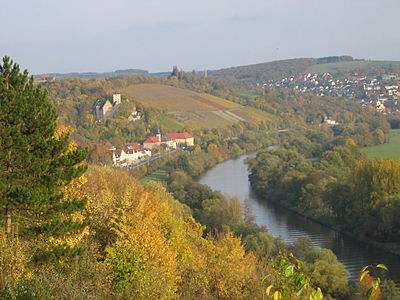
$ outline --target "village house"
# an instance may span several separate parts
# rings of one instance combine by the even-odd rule
[[[325,115],[324,118],[324,123],[330,126],[339,125],[339,122],[335,121],[336,120],[329,119],[327,115]]]
[[[155,135],[157,136],[152,136],[146,139],[143,143],[144,148],[151,149],[164,145],[168,148],[171,149],[176,149],[176,144],[175,140],[167,136],[163,136],[160,134]]]
[[[176,144],[180,146],[184,146],[189,147],[194,146],[194,139],[192,135],[186,132],[182,132],[184,133],[167,133],[166,136],[170,138],[175,140]]]
[[[124,167],[139,161],[140,160],[146,157],[150,157],[151,155],[151,150],[147,149],[146,149],[141,145],[137,143],[126,143],[123,149],[114,149],[113,152],[113,163],[114,165]]]
[[[376,110],[379,112],[385,112],[386,110],[386,108],[384,104],[385,100],[383,99],[378,99],[376,103]]]
[[[131,121],[136,121],[141,119],[142,117],[141,113],[138,111],[137,110],[135,107],[130,115],[129,114],[128,120]]]
[[[114,114],[117,108],[121,103],[121,93],[117,92],[113,94],[113,96],[112,100],[106,99],[108,100],[104,100],[98,99],[95,104],[94,108],[97,120],[100,120],[114,117]]]

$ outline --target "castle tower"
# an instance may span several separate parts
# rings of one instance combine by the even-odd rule
[[[121,104],[121,94],[119,92],[115,92],[113,95],[113,105],[117,105]]]

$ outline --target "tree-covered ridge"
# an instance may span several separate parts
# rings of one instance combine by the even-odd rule
[[[331,57],[313,58],[299,58],[284,60],[234,67],[226,68],[218,70],[210,71],[208,73],[219,78],[237,81],[243,83],[250,84],[261,83],[270,80],[277,80],[289,77],[296,77],[302,74],[313,73],[331,73],[340,76],[344,76],[356,73],[358,74],[379,75],[386,73],[392,74],[400,72],[400,62],[396,61],[372,61],[361,59],[355,59],[350,56],[329,56]]]
[[[251,82],[257,82],[274,79],[278,79],[290,76],[295,76],[298,74],[302,73],[309,67],[317,63],[317,60],[312,58],[301,58],[297,59],[293,59],[269,62],[245,66],[234,67],[208,72],[212,75],[218,77],[225,77],[229,79],[234,79],[246,81]]]

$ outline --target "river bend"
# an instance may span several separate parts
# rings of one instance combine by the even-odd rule
[[[313,245],[330,249],[335,253],[339,261],[344,264],[346,268],[350,273],[350,279],[357,280],[357,274],[364,265],[384,263],[390,270],[386,277],[394,280],[398,286],[400,282],[400,257],[362,243],[319,224],[295,213],[260,199],[253,193],[248,180],[248,173],[247,166],[243,161],[251,155],[244,155],[237,159],[227,161],[218,165],[202,176],[199,182],[208,185],[213,189],[230,196],[237,196],[242,202],[248,201],[257,224],[264,226],[276,237],[281,236],[287,243],[293,243],[300,237],[306,236],[310,238]]]

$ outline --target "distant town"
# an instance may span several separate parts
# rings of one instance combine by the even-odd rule
[[[358,102],[364,107],[372,107],[378,111],[385,114],[389,114],[400,110],[400,76],[395,74],[386,74],[379,76],[369,76],[355,73],[345,78],[338,78],[330,73],[318,74],[306,73],[308,74],[302,74],[297,77],[289,77],[278,80],[272,80],[256,84],[257,86],[266,87],[288,88],[302,93],[309,92],[314,93],[320,96],[332,96],[343,97],[353,99]]]

